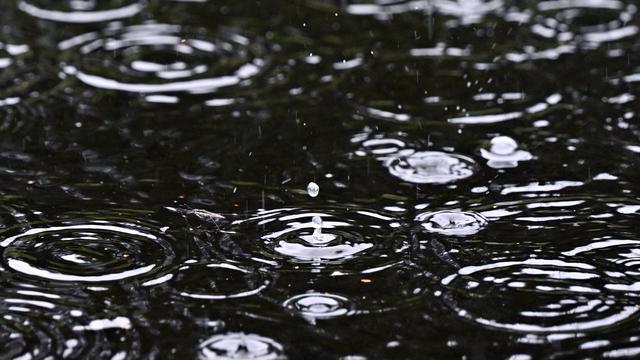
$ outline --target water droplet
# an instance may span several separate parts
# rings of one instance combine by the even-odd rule
[[[272,339],[253,334],[237,333],[226,333],[228,334],[217,335],[210,338],[201,344],[199,358],[202,359],[240,359],[269,360],[284,359],[283,346]]]
[[[307,192],[310,197],[314,198],[318,196],[320,191],[319,185],[314,182],[310,182],[307,186]]]
[[[416,222],[418,220],[427,231],[452,236],[466,236],[476,234],[488,224],[488,220],[481,215],[473,212],[467,212],[447,210],[443,211],[419,214],[416,218]]]
[[[427,151],[423,152],[415,152],[409,155],[393,157],[387,160],[386,164],[391,174],[405,181],[420,184],[444,184],[467,178],[474,174],[475,162],[471,158],[461,155],[432,151]]]

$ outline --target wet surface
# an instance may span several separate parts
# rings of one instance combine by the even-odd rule
[[[0,359],[92,358],[352,359],[407,358],[618,358],[640,356],[640,217],[638,99],[640,45],[638,4],[622,0],[572,0],[262,1],[257,2],[126,0],[13,0],[0,3],[0,302]]]

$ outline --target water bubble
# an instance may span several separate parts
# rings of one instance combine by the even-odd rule
[[[237,333],[226,333],[228,334],[217,335],[212,337],[200,344],[199,359],[242,359],[265,360],[281,360],[286,358],[283,352],[283,346],[272,339],[253,334]]]
[[[3,257],[5,264],[16,272],[35,278],[67,282],[85,282],[89,283],[119,281],[134,278],[148,278],[163,271],[165,267],[171,263],[175,254],[167,238],[158,231],[130,224],[101,221],[75,221],[48,227],[32,228],[16,235],[6,237],[0,244],[4,248]]]
[[[497,136],[492,139],[490,143],[490,150],[480,149],[482,157],[488,160],[487,165],[495,169],[510,168],[517,167],[518,162],[531,160],[533,157],[530,153],[524,150],[518,150],[518,145],[515,140],[507,136]]]
[[[391,174],[405,181],[418,184],[444,184],[467,178],[474,174],[475,163],[473,159],[462,155],[431,151],[425,151],[423,152],[414,152],[409,155],[402,155],[395,157],[391,157],[385,164]]]
[[[141,12],[146,7],[146,1],[138,0],[115,1],[111,0],[105,1],[101,0],[98,2],[94,0],[20,0],[18,3],[18,8],[28,14],[36,18],[52,21],[67,23],[90,23],[111,21],[131,17]]]
[[[490,151],[496,154],[501,155],[509,155],[513,153],[518,147],[517,142],[513,139],[507,136],[497,136],[491,140],[490,146]]]
[[[483,216],[474,212],[468,212],[444,210],[444,211],[424,213],[417,216],[416,221],[422,222],[422,225],[427,231],[450,236],[466,236],[475,234],[482,230],[488,223],[488,220]]]
[[[307,193],[310,197],[314,198],[318,196],[320,190],[319,185],[314,182],[310,182],[307,186]]]
[[[309,292],[304,294],[294,296],[285,301],[282,305],[287,309],[292,310],[298,313],[305,318],[314,319],[325,319],[348,315],[353,313],[353,303],[347,298],[339,295],[324,293]]]

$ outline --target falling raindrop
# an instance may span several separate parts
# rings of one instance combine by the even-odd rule
[[[310,197],[314,198],[318,196],[320,190],[319,185],[314,182],[310,182],[307,186],[307,192]]]

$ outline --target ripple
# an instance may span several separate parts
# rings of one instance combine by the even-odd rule
[[[421,222],[423,227],[428,231],[450,236],[466,236],[475,234],[482,230],[489,222],[486,218],[478,213],[457,211],[443,210],[445,211],[432,212],[424,213],[417,216],[415,220]]]
[[[456,273],[441,280],[450,292],[447,302],[459,316],[490,328],[525,333],[560,333],[606,329],[610,331],[622,323],[638,317],[640,309],[634,304],[622,298],[611,295],[606,291],[606,285],[614,279],[591,264],[572,260],[533,258],[523,260],[504,258],[483,265],[463,267]],[[520,304],[517,306],[505,306],[505,304]]]
[[[293,271],[282,273],[277,282],[291,285],[286,287],[272,287],[264,292],[264,298],[276,304],[281,304],[288,312],[299,316],[314,325],[318,321],[333,319],[341,319],[348,316],[392,312],[402,308],[414,306],[423,303],[437,285],[438,278],[421,266],[399,259],[389,259],[386,263],[357,272],[338,269],[328,273]]]
[[[325,293],[310,292],[294,296],[286,300],[283,304],[284,308],[294,311],[302,316],[313,320],[318,319],[326,319],[354,314],[354,303],[346,297],[334,294]]]
[[[371,265],[376,255],[386,258],[401,250],[403,239],[397,235],[400,224],[395,218],[368,210],[353,208],[346,210],[335,208],[316,208],[312,209],[294,208],[260,211],[251,219],[235,221],[231,234],[221,240],[228,252],[243,253],[255,261],[271,264],[277,264],[281,261],[289,263],[303,263],[319,268],[335,266],[344,262],[367,262]],[[259,244],[256,248],[256,238]],[[321,224],[320,230],[317,224]]]
[[[13,236],[6,237],[0,244],[4,248],[3,255],[4,263],[14,271],[32,277],[49,280],[67,282],[109,282],[127,280],[135,278],[148,278],[162,272],[171,262],[175,256],[173,249],[168,241],[154,230],[130,224],[101,221],[73,221],[58,225],[52,224],[46,227],[32,228]]]
[[[91,313],[96,304],[91,301],[87,294],[72,288],[68,289],[60,288],[53,290],[36,287],[3,283],[3,289],[0,295],[0,309],[3,314],[0,318],[0,358],[80,358],[105,356],[109,354],[114,355],[120,351],[126,352],[137,345],[138,340],[137,331],[132,325],[128,318],[115,315],[106,319],[91,318]],[[108,334],[119,336],[128,335],[119,339]]]
[[[33,17],[45,20],[67,23],[90,23],[111,21],[131,17],[139,13],[145,8],[146,4],[144,0],[107,0],[109,1],[99,0],[20,0],[18,3],[18,8]]]
[[[349,81],[340,84],[343,96],[350,101],[364,118],[380,119],[395,123],[431,121],[435,124],[443,124],[445,118],[447,123],[458,125],[490,125],[525,119],[535,119],[547,113],[567,107],[562,101],[564,96],[558,91],[558,83],[553,74],[533,71],[526,67],[504,61],[471,59],[468,51],[461,51],[459,56],[447,56],[445,52],[451,50],[444,47],[408,49],[406,56],[392,62],[385,60],[385,55],[373,59],[345,75]],[[371,74],[386,74],[382,76],[371,76]]]
[[[423,184],[444,184],[468,178],[474,174],[475,162],[473,159],[462,155],[433,151],[421,151],[415,152],[411,151],[406,155],[400,154],[387,160],[384,165],[389,169],[390,174],[410,183]]]
[[[193,299],[206,300],[215,300],[232,299],[248,297],[259,293],[269,285],[269,281],[263,280],[260,275],[250,270],[226,263],[212,263],[210,264],[187,264],[181,267],[178,272],[172,280],[172,286],[178,290],[180,295],[186,297]]]
[[[253,334],[237,333],[227,333],[211,337],[199,345],[199,359],[244,359],[267,360],[277,360],[286,359],[282,345],[275,341],[269,338]]]
[[[535,19],[535,23],[531,27],[531,31],[539,37],[556,40],[560,43],[579,42],[587,46],[596,47],[602,44],[633,37],[638,33],[638,26],[632,25],[637,11],[636,5],[616,0],[597,0],[585,1],[565,0],[539,1],[538,8],[541,15]]]
[[[510,168],[514,168],[518,166],[518,162],[531,160],[534,157],[527,151],[518,149],[518,145],[515,140],[507,136],[496,136],[491,141],[489,150],[481,149],[481,156],[488,160],[487,165],[492,168],[497,169]]]
[[[33,74],[34,69],[30,63],[31,49],[27,44],[7,43],[0,41],[0,85],[2,85],[2,90],[0,90],[0,107],[15,105],[21,102],[24,97],[32,90],[32,84],[38,81],[38,77]]]
[[[607,289],[615,291],[623,291],[632,296],[640,296],[640,281],[635,281],[640,273],[640,240],[628,239],[614,239],[606,237],[593,240],[587,244],[576,247],[574,249],[563,252],[564,255],[572,257],[577,256],[586,256],[606,262],[612,265],[616,265],[616,271],[609,272],[611,276],[615,277],[617,281],[613,281],[605,286]]]
[[[147,99],[153,102],[176,103],[182,99],[175,94],[201,95],[212,94],[225,88],[246,86],[250,83],[250,79],[259,73],[264,64],[263,60],[255,56],[256,42],[230,30],[221,30],[214,34],[208,34],[202,29],[191,29],[176,25],[150,23],[148,24],[125,27],[109,27],[101,32],[83,34],[61,42],[58,47],[66,53],[62,67],[64,75],[74,77],[86,85],[103,90],[110,90],[149,95]]]
[[[436,13],[457,18],[464,24],[478,23],[487,15],[502,9],[503,5],[503,0],[437,0],[433,1],[423,0],[403,0],[399,1],[375,0],[376,1],[362,2],[360,1],[354,4],[349,4],[346,8],[347,12],[353,15],[367,15],[374,16],[382,20],[388,19],[393,15],[411,12],[421,12],[428,16]]]

